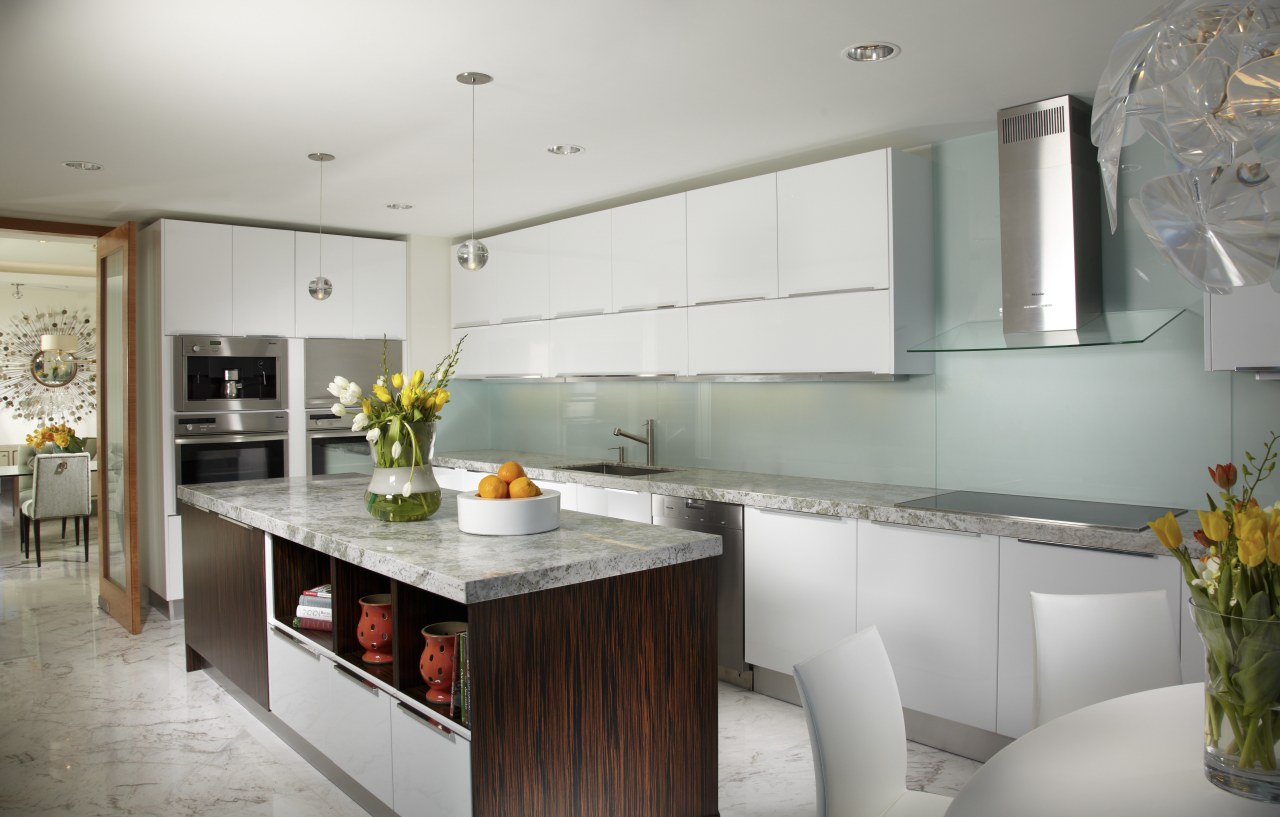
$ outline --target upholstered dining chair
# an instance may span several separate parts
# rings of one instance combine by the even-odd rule
[[[896,680],[877,627],[873,625],[848,637],[822,653],[795,665],[794,673],[806,717],[813,752],[817,792],[818,817],[931,817],[944,814],[952,798],[905,788],[907,748],[902,708]]]
[[[83,526],[85,561],[89,558],[90,469],[88,453],[71,454],[38,454],[34,460],[32,496],[22,504],[20,524],[24,552],[29,558],[31,542],[34,538],[37,567],[42,565],[40,526],[41,520],[71,518],[75,521],[76,541],[79,546]],[[34,537],[31,530],[34,521]]]
[[[1085,706],[1128,694],[1181,683],[1178,641],[1165,590],[1124,593],[1071,595],[1030,593],[1034,639],[1034,722],[1038,725]]]

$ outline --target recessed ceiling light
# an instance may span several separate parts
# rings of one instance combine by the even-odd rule
[[[557,155],[574,155],[582,153],[585,149],[582,146],[573,144],[558,144],[547,147],[547,152]]]
[[[862,62],[883,61],[897,56],[901,51],[900,47],[894,44],[885,42],[872,42],[851,46],[844,51],[845,57],[851,61]]]
[[[408,210],[413,209],[414,205],[409,203],[390,203],[386,205],[386,208],[394,210]]]
[[[73,170],[92,171],[99,171],[103,169],[103,165],[88,161],[73,160],[63,162],[64,166]]]

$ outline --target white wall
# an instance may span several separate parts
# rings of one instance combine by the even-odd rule
[[[70,289],[57,289],[25,284],[22,289],[24,297],[18,300],[11,297],[10,289],[0,290],[0,332],[7,333],[13,320],[22,316],[53,310],[84,308],[93,316],[96,326],[96,291],[92,285]],[[13,445],[22,444],[26,436],[38,425],[34,421],[15,418],[10,410],[0,410],[0,445]],[[97,436],[96,411],[81,421],[72,425],[80,437]]]
[[[451,276],[450,271],[451,246],[448,239],[426,236],[408,236],[408,296],[409,302],[408,331],[404,365],[405,370],[422,369],[429,373],[450,349]]]

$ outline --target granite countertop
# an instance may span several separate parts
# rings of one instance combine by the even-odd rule
[[[368,476],[340,475],[312,480],[293,478],[178,486],[178,499],[455,601],[468,604],[646,570],[721,554],[720,536],[655,526],[562,510],[560,529],[527,536],[480,536],[458,530],[456,492],[444,489],[441,508],[430,520],[408,523],[379,522],[371,518],[363,505]]]
[[[1162,556],[1168,553],[1150,530],[1134,532],[1110,528],[1031,521],[1001,516],[894,507],[897,503],[931,496],[941,492],[931,488],[695,468],[674,467],[670,472],[631,478],[562,470],[563,466],[593,461],[588,458],[504,450],[470,450],[435,454],[434,466],[493,472],[503,461],[518,460],[532,479],[643,491],[664,495],[726,502],[762,508],[830,515],[944,530],[991,534],[1040,542]]]

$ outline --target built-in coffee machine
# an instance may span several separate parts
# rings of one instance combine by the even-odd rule
[[[180,412],[279,410],[286,408],[287,378],[287,340],[282,338],[244,337],[177,336],[174,340],[175,391],[174,410]]]

